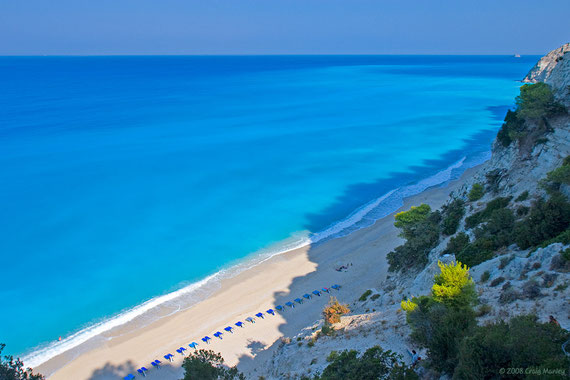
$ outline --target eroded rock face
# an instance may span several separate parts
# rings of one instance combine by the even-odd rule
[[[545,56],[543,56],[522,81],[526,83],[530,83],[543,82],[550,85],[558,99],[569,105],[570,103],[570,42],[550,52]]]

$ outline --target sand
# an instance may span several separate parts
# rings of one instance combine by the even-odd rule
[[[393,214],[379,220],[373,225],[341,238],[334,239],[313,247],[306,247],[278,255],[255,267],[222,282],[220,289],[208,298],[188,309],[163,318],[137,330],[127,325],[120,332],[114,331],[114,338],[103,343],[92,344],[93,348],[73,358],[69,353],[53,358],[35,369],[41,373],[49,374],[49,380],[113,379],[122,378],[129,373],[137,374],[135,369],[145,366],[149,369],[147,379],[182,379],[181,363],[184,358],[174,350],[182,346],[192,351],[187,345],[193,341],[199,342],[200,347],[220,352],[228,365],[238,365],[239,369],[253,376],[259,360],[269,360],[272,350],[277,349],[280,338],[294,336],[303,328],[312,324],[320,318],[323,307],[329,300],[328,294],[307,301],[276,316],[266,315],[264,319],[256,318],[255,325],[245,322],[245,318],[303,295],[317,289],[337,283],[342,286],[340,291],[331,290],[331,295],[336,296],[342,302],[351,302],[367,289],[372,288],[385,279],[387,269],[386,254],[402,242],[393,226]],[[453,181],[444,187],[435,187],[407,199],[398,211],[426,202],[434,208],[440,207],[448,198],[449,192],[460,186],[476,168],[466,170],[460,180]],[[239,320],[246,323],[246,328],[236,328],[233,334],[225,333],[223,328]],[[152,368],[150,362],[159,358],[165,365],[159,370]],[[173,363],[168,363],[162,356],[168,353],[176,355]],[[212,338],[211,344],[207,345],[200,340],[206,334]],[[342,264],[349,265],[347,271],[339,272],[334,269]],[[223,340],[216,339],[212,334],[218,330],[223,332]]]

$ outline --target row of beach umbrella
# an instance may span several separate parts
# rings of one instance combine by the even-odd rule
[[[287,309],[285,307],[294,308],[296,304],[301,304],[306,300],[310,300],[313,295],[321,297],[322,292],[330,293],[330,289],[340,290],[340,285],[336,284],[328,288],[324,287],[319,290],[315,290],[291,301],[285,302],[285,306],[281,305],[276,305],[275,310],[270,308],[265,313],[259,312],[254,316],[258,318],[264,319],[266,314],[274,316],[276,311],[283,312]],[[170,362],[174,362],[174,354],[169,353],[164,355],[164,359]],[[148,369],[143,366],[136,370],[140,375],[145,376]],[[160,369],[161,364],[161,360],[155,360],[150,364],[155,368]],[[222,329],[228,333],[233,334],[235,328],[232,326],[228,326]],[[183,356],[187,350],[185,347],[179,347],[175,351]],[[216,331],[213,336],[221,340],[224,333],[220,331]],[[187,346],[196,350],[199,344],[194,341]],[[245,328],[245,323],[239,321],[233,325],[240,328]],[[208,336],[205,336],[201,340],[208,345],[212,339]],[[252,324],[256,323],[254,317],[249,317],[244,320]],[[123,378],[125,380],[131,380],[135,378],[133,374],[129,374]]]

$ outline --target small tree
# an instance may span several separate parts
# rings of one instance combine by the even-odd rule
[[[472,187],[468,195],[469,202],[470,201],[476,201],[482,198],[484,194],[484,189],[483,185],[479,183],[475,183]]]
[[[340,316],[350,312],[348,305],[344,305],[340,304],[336,297],[331,297],[328,305],[324,308],[323,312],[325,323],[329,325],[340,322]]]
[[[182,380],[193,380],[197,379],[204,380],[216,380],[220,379],[224,380],[245,379],[244,375],[238,372],[237,367],[228,368],[224,366],[224,360],[220,354],[210,350],[202,350],[204,349],[196,351],[192,354],[184,359],[182,366],[185,372]]]
[[[7,356],[2,357],[2,352],[6,345],[0,343],[0,380],[45,380],[44,376],[40,374],[34,374],[31,368],[25,369],[23,362],[19,358],[15,359],[11,356],[5,355]]]
[[[389,379],[414,380],[419,378],[414,371],[401,363],[401,357],[389,350],[385,352],[380,346],[375,346],[365,351],[360,357],[358,351],[354,350],[340,352],[329,356],[330,360],[330,364],[326,367],[320,376],[315,377],[315,380],[335,380],[358,379]]]
[[[555,100],[554,96],[549,86],[542,82],[534,84],[525,84],[520,89],[520,94],[516,99],[518,111],[522,117],[532,119],[539,119],[548,116],[553,116],[559,114],[563,114],[567,112],[565,107]]]

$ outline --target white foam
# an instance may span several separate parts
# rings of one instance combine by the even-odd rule
[[[305,236],[299,236],[288,240],[271,249],[262,250],[247,261],[243,261],[209,276],[200,281],[193,283],[178,290],[149,300],[131,309],[81,330],[62,340],[37,349],[23,358],[26,366],[36,367],[56,356],[75,348],[91,339],[120,326],[125,324],[159,306],[187,295],[191,295],[211,284],[219,283],[222,278],[232,277],[241,272],[258,265],[276,255],[287,252],[331,239],[343,236],[372,224],[377,220],[393,212],[402,206],[405,198],[419,193],[430,187],[441,185],[452,179],[454,170],[461,168],[467,159],[464,157],[452,165],[430,177],[408,186],[397,188],[362,206],[343,219],[332,224],[321,232]],[[476,166],[489,158],[491,154],[487,154],[476,160],[471,160],[468,167]],[[197,302],[196,297],[192,301]]]

